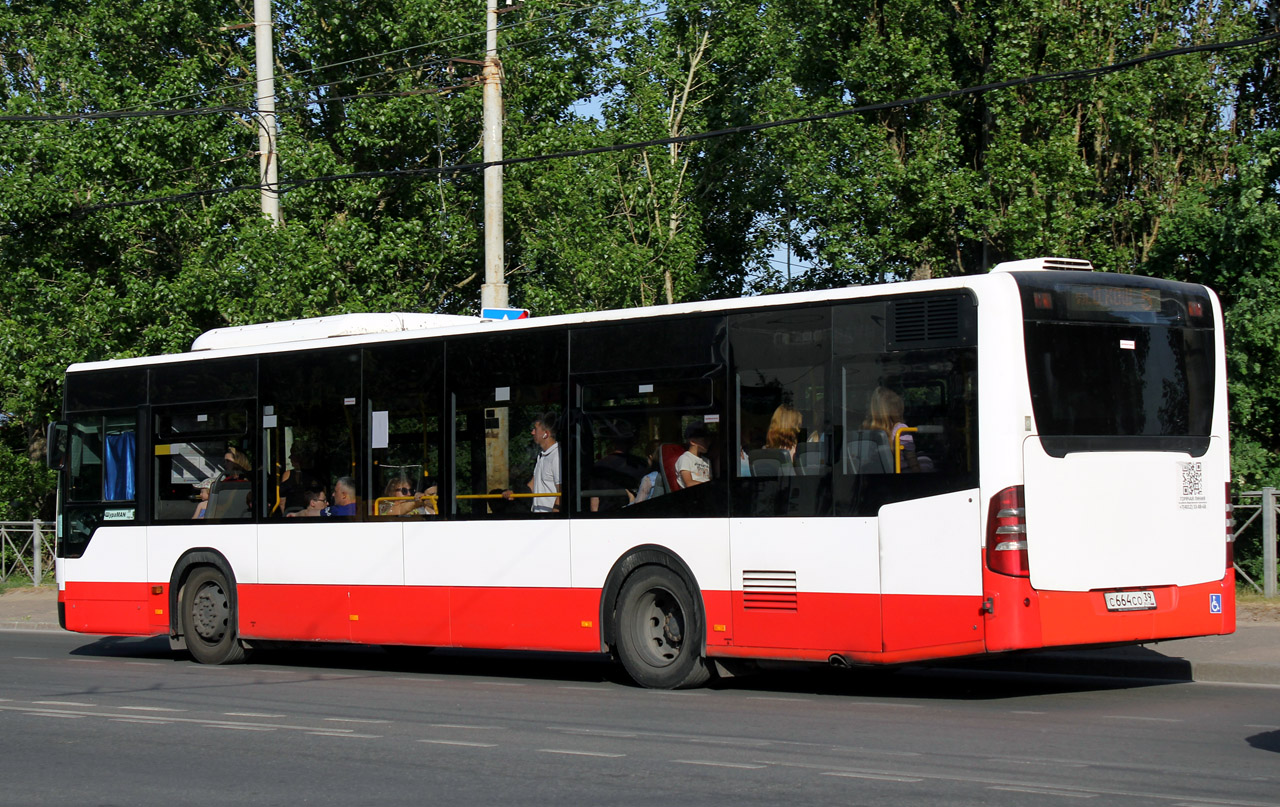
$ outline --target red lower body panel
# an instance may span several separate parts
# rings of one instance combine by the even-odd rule
[[[154,626],[152,618],[154,610],[149,583],[100,583],[68,582],[58,596],[64,607],[66,630],[78,632],[117,635],[150,635],[167,632],[167,621],[159,627]],[[159,608],[168,607],[162,603]]]
[[[1149,611],[1107,612],[1103,592],[1045,592],[1032,589],[1027,579],[986,574],[983,597],[947,596],[801,593],[787,607],[747,608],[741,592],[703,592],[709,656],[819,661],[838,655],[858,663],[886,664],[1043,647],[1139,642],[1233,632],[1235,623],[1234,576],[1198,586],[1153,588],[1158,608]],[[559,588],[477,588],[242,584],[237,588],[239,632],[243,638],[581,652],[601,652],[600,590]],[[60,593],[68,630],[98,634],[153,635],[168,631],[167,585],[143,583],[67,583]]]

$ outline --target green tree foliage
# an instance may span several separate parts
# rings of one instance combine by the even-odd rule
[[[483,4],[474,2],[275,0],[276,64],[284,227],[274,228],[261,217],[256,191],[207,192],[258,183],[250,4],[247,0],[13,1],[0,6],[0,102],[6,115],[228,107],[213,115],[0,123],[0,261],[8,281],[0,321],[0,519],[50,514],[49,476],[32,463],[44,422],[58,410],[61,374],[71,362],[181,350],[210,327],[363,310],[474,312],[483,270],[481,174],[481,121],[478,59],[483,58]],[[1236,51],[1190,54],[1092,78],[1024,86],[705,140],[507,167],[505,265],[513,302],[544,314],[980,271],[1007,257],[1060,254],[1091,258],[1100,268],[1190,279],[1214,285],[1227,304],[1237,485],[1276,482],[1280,394],[1271,378],[1277,342],[1277,129],[1275,44]],[[1082,0],[956,3],[949,0],[776,0],[766,3],[623,0],[578,9],[532,0],[500,17],[508,159],[668,138],[887,102],[1032,75],[1111,64],[1166,49],[1275,31],[1275,3]],[[772,258],[785,246],[808,270],[788,279]],[[117,207],[122,202],[184,196],[161,204]]]

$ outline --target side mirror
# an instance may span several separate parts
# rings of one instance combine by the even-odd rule
[[[54,470],[60,470],[63,466],[67,452],[68,426],[67,422],[53,422],[48,425],[46,437],[46,466]]]

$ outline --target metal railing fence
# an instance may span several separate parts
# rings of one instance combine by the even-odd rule
[[[1277,594],[1277,489],[1268,487],[1258,491],[1244,492],[1237,494],[1237,501],[1234,507],[1237,525],[1234,531],[1235,539],[1239,540],[1242,533],[1256,522],[1260,522],[1261,540],[1263,552],[1263,585],[1259,586],[1236,564],[1235,569],[1243,578],[1266,598],[1275,598]],[[1241,522],[1242,511],[1253,511],[1245,521]]]
[[[27,522],[0,522],[0,582],[7,582],[11,577],[20,575],[30,578],[33,586],[39,586],[44,582],[46,575],[53,570],[54,544],[55,534],[51,523],[35,520]]]

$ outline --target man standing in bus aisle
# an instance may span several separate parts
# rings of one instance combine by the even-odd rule
[[[333,503],[323,511],[322,515],[330,517],[353,516],[357,514],[356,486],[352,478],[343,476],[335,482]]]
[[[562,485],[561,478],[560,454],[556,434],[558,419],[554,412],[548,412],[541,415],[534,421],[531,432],[533,438],[540,451],[536,461],[533,476],[527,486],[533,494],[560,494]],[[560,496],[542,495],[532,498],[531,511],[535,513],[559,513]],[[513,491],[505,490],[502,497],[510,501],[513,497]]]

